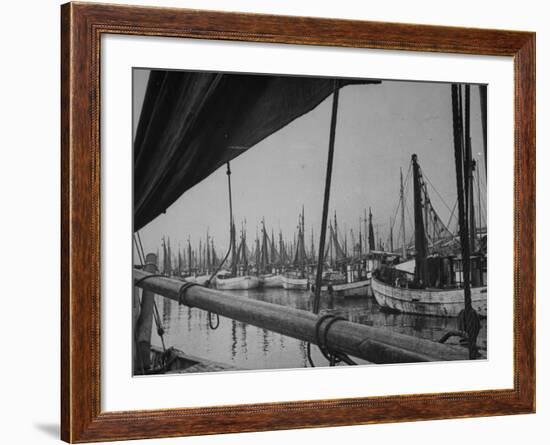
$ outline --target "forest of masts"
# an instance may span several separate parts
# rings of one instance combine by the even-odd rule
[[[291,237],[283,235],[280,229],[276,231],[262,218],[253,241],[247,240],[246,222],[242,222],[239,229],[232,223],[231,244],[229,254],[221,269],[230,270],[233,265],[250,273],[264,273],[275,269],[280,272],[297,267],[311,267],[317,263],[317,241],[313,225],[306,233],[304,209],[302,208],[295,231]],[[218,269],[226,253],[216,246],[214,239],[207,230],[204,237],[193,242],[189,236],[185,246],[179,245],[176,250],[172,247],[170,237],[162,237],[160,249],[157,249],[158,266],[161,273],[168,275],[182,276],[207,274]],[[341,230],[335,213],[328,227],[325,261],[327,267],[335,267],[338,263],[359,260],[376,249],[384,251],[385,243],[380,238],[376,244],[372,220],[372,212],[365,210],[364,215],[358,219],[358,227],[347,230]]]
[[[235,221],[230,224],[230,246],[218,247],[207,229],[203,238],[192,240],[189,236],[186,243],[175,248],[171,245],[170,237],[164,236],[157,252],[158,270],[165,275],[182,277],[209,274],[219,270],[252,274],[279,272],[297,268],[312,271],[317,263],[318,234],[312,224],[306,231],[304,206],[302,206],[293,235],[284,234],[280,229],[276,230],[262,218],[256,229],[256,235],[252,241],[247,238],[246,220],[237,228]],[[407,190],[410,186],[410,168],[405,177],[400,172],[399,198],[386,230],[385,241],[379,234],[380,224],[374,224],[371,208],[365,209],[355,224],[339,224],[335,211],[328,225],[324,259],[325,268],[329,269],[363,259],[374,254],[398,255],[402,261],[414,255],[414,227],[407,201]],[[423,171],[421,185],[422,189],[426,239],[431,252],[458,251],[458,223],[456,204],[451,208],[443,199]],[[480,183],[479,170],[474,177],[476,183],[475,192],[477,214],[472,224],[472,238],[476,237],[475,245],[479,246],[486,234],[486,222],[484,194],[485,185]],[[446,223],[437,215],[427,187],[438,196],[441,205],[446,207],[450,215]]]

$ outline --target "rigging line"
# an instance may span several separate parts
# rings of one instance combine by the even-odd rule
[[[459,199],[455,200],[455,203],[452,210],[448,220],[447,227],[450,227],[450,225],[452,221],[453,216],[457,206],[458,200]],[[456,232],[452,232],[453,234]]]
[[[133,239],[138,256],[140,263],[141,267],[142,266],[144,265],[144,258],[143,258],[137,242],[135,234],[133,235]]]
[[[399,200],[398,198],[398,202],[395,209],[393,218],[392,231],[395,226],[396,221],[397,217],[397,213],[399,209],[400,206],[401,196]],[[403,190],[405,191],[407,186],[411,171],[411,165],[409,162],[409,167],[407,171],[407,176],[406,174],[405,182],[403,186]],[[405,192],[403,198],[405,201]],[[398,232],[401,233],[401,232],[402,231]]]
[[[136,232],[136,233],[139,244],[140,247],[143,260],[144,264],[145,263],[146,257],[144,251],[143,245],[141,239],[139,231]]]
[[[440,199],[447,209],[451,212],[451,210],[441,195],[432,183],[428,177],[425,173],[423,173],[423,177],[424,177]]]

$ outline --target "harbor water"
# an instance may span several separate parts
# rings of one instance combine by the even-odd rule
[[[231,365],[240,369],[276,369],[309,367],[307,356],[307,346],[305,342],[270,331],[223,317],[219,317],[219,326],[214,330],[217,320],[213,313],[209,324],[208,313],[200,309],[181,306],[176,302],[159,296],[155,296],[165,333],[164,338],[166,347],[174,347],[190,355]],[[372,297],[349,298],[343,299],[326,297],[321,300],[321,311],[330,311],[356,323],[388,329],[392,331],[437,341],[447,332],[456,328],[456,318],[432,317],[412,314],[390,313],[383,311]],[[308,311],[312,310],[313,298],[309,291],[297,291],[275,288],[237,291],[226,291],[253,299]],[[478,342],[479,349],[487,351],[487,320],[482,318]],[[312,356],[315,366],[329,366],[316,346],[311,346]],[[161,341],[154,329],[152,343],[161,346]],[[457,338],[450,338],[448,344],[458,344]]]

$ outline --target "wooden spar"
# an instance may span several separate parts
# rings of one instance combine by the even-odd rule
[[[483,136],[484,162],[486,174],[487,176],[487,85],[479,85],[480,101],[481,114],[482,132]]]
[[[405,220],[405,211],[404,192],[403,179],[402,170],[400,167],[400,189],[401,211],[401,215],[402,237],[402,253],[403,261],[406,260],[406,243]]]
[[[390,222],[389,220],[390,226],[390,252],[392,252],[392,254],[394,250],[393,239],[393,228],[391,216],[390,217]]]
[[[142,372],[150,369],[150,357],[151,337],[153,321],[154,301],[154,293],[149,290],[143,289],[142,296],[140,313],[136,325],[135,335],[136,349],[137,349],[135,357],[136,361],[134,365],[137,370]],[[154,273],[156,268],[156,254],[149,253],[146,257],[144,267],[145,273]]]
[[[133,374],[139,374],[141,371],[140,360],[137,354],[137,325],[140,314],[140,303],[139,296],[140,290],[138,287],[134,287],[132,302],[132,332],[134,341],[132,341],[132,356],[134,361],[133,368]]]
[[[324,195],[323,208],[319,246],[315,285],[315,294],[313,306],[313,312],[317,314],[319,310],[324,258],[327,226],[330,194],[334,152],[335,135],[336,129],[339,94],[339,87],[338,80],[334,80],[334,87],[332,108],[330,130],[328,155]]]
[[[451,88],[452,100],[453,132],[457,189],[460,236],[462,251],[464,296],[465,310],[467,312],[472,310],[470,283],[470,247],[468,231],[468,223],[465,210],[465,201],[464,178],[462,144],[463,139],[460,106],[460,99],[458,85],[453,84]]]
[[[465,188],[469,221],[470,252],[475,251],[475,221],[473,183],[473,165],[471,145],[471,136],[470,127],[471,123],[470,112],[470,85],[466,84],[465,87],[465,128],[464,132],[465,142],[464,146],[465,150],[464,163],[465,161]]]
[[[425,231],[422,210],[421,185],[420,182],[420,169],[417,160],[417,154],[412,154],[413,178],[414,204],[415,237],[415,248],[416,252],[415,257],[415,279],[420,282],[426,283],[426,271],[425,267],[427,254],[426,249],[426,244]],[[426,208],[426,204],[424,201],[424,205]]]
[[[477,187],[477,191],[478,211],[478,220],[479,236],[480,241],[482,236],[481,233],[482,224],[481,205],[481,201],[480,180],[479,169],[479,165],[478,163],[476,170],[477,179],[476,177]]]
[[[461,347],[447,345],[394,332],[390,329],[373,327],[345,321],[335,321],[326,334],[327,345],[330,350],[342,352],[375,363],[398,363],[451,360],[467,360],[467,351]],[[310,343],[317,344],[316,325],[319,317],[311,312],[260,301],[195,285],[188,288],[181,302],[186,305],[215,313],[225,317],[275,332]],[[179,292],[184,283],[176,279],[154,276],[144,280],[148,273],[135,268],[133,274],[134,283],[141,279],[139,286],[149,291],[180,303]],[[326,320],[318,327],[321,333],[330,321]]]

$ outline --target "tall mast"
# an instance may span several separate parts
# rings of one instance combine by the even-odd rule
[[[364,211],[364,215],[363,224],[364,225],[363,236],[364,252],[369,254],[370,249],[368,243],[368,234],[367,225],[368,221],[367,216],[367,211],[365,207]]]
[[[391,217],[390,218],[390,252],[394,253],[393,252],[394,250],[393,241],[393,227]]]
[[[192,265],[192,250],[190,241],[190,237],[188,237],[188,273],[191,273]]]
[[[485,172],[487,176],[487,85],[479,85],[480,102],[481,114],[481,118],[483,141],[484,158]]]
[[[244,226],[244,222],[241,225],[241,238],[242,260],[244,268],[244,273],[246,274],[247,273],[248,265],[247,250],[246,241],[246,234]]]
[[[404,192],[403,177],[402,170],[400,167],[400,193],[401,211],[401,215],[402,237],[402,256],[404,261],[406,258],[406,240],[405,217],[405,209]]]
[[[479,164],[478,166],[476,162],[477,185],[477,189],[478,207],[478,227],[480,230],[479,235],[479,239],[481,239],[482,218],[481,207],[481,200],[480,185]]]
[[[468,218],[467,220],[465,201],[466,191],[464,187],[465,180],[462,147],[462,122],[460,108],[460,95],[457,84],[452,84],[453,129],[455,154],[455,163],[457,183],[458,208],[460,235],[462,251],[463,272],[464,294],[465,311],[468,312],[472,310],[471,300],[470,277],[470,246],[468,230]]]
[[[373,224],[372,223],[372,214],[370,206],[369,209],[369,226],[368,230],[369,230],[368,236],[369,250],[370,251],[376,250],[375,240]]]
[[[426,272],[425,268],[426,252],[426,242],[424,224],[422,212],[422,193],[420,179],[420,168],[417,162],[417,154],[412,154],[413,176],[414,202],[415,234],[415,249],[416,253],[415,258],[415,279],[420,282],[426,284]]]
[[[471,252],[475,251],[475,246],[476,230],[474,210],[473,175],[473,169],[474,167],[472,159],[471,139],[470,130],[470,86],[468,83],[465,87],[465,167],[465,171],[467,180],[465,189],[466,195],[469,220],[470,250]]]
[[[312,261],[315,261],[315,256],[316,258],[315,252],[314,235],[314,230],[312,225],[311,230],[311,255]]]
[[[359,218],[359,258],[361,258],[363,253],[363,246],[362,235],[361,226],[363,221],[362,220],[361,215]],[[366,252],[366,249],[365,250]]]
[[[233,276],[236,276],[237,270],[237,264],[238,258],[237,260],[236,243],[236,230],[234,222],[232,219],[231,224],[230,233],[231,245],[232,257],[231,272]]]
[[[271,242],[271,253],[270,262],[272,265],[273,266],[276,262],[276,257],[275,253],[276,251],[275,247],[274,234],[273,228],[272,227]]]

